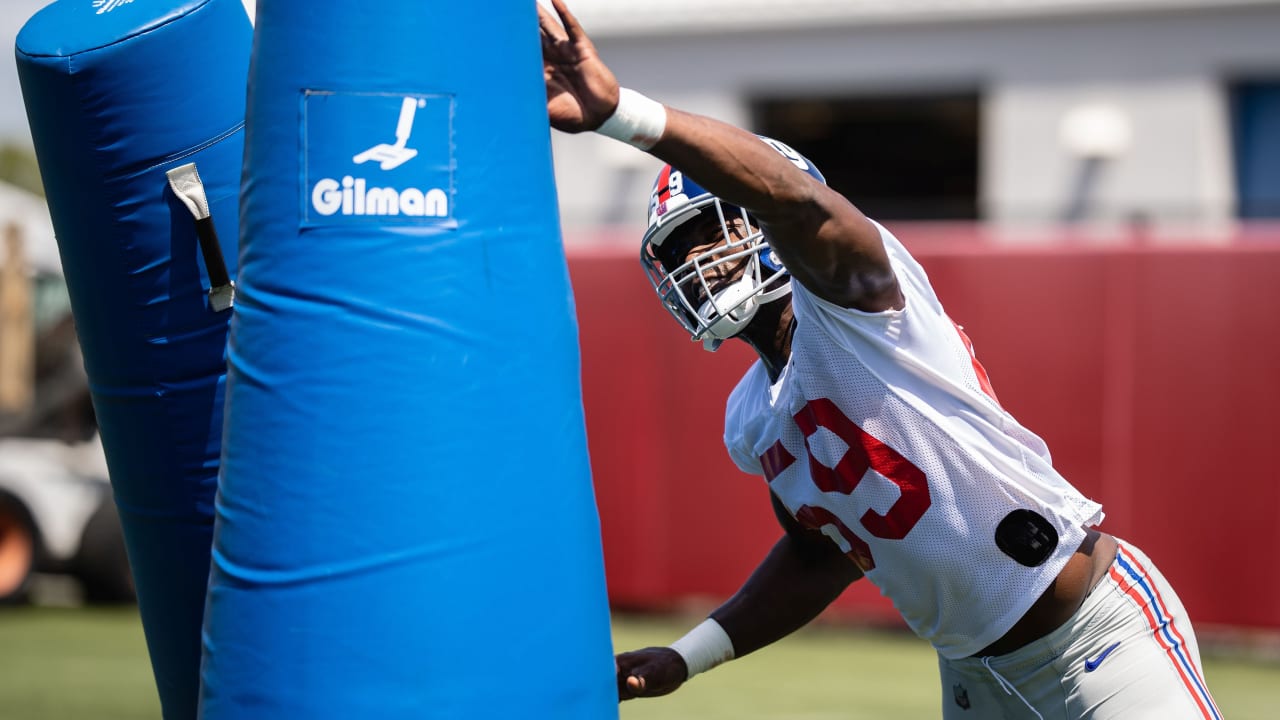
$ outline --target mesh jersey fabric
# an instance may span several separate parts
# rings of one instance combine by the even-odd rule
[[[1056,471],[1045,443],[1000,407],[995,397],[984,390],[985,377],[959,327],[947,316],[922,267],[887,229],[877,225],[906,302],[903,309],[872,313],[844,308],[818,298],[793,279],[793,305],[797,322],[790,359],[773,384],[760,361],[752,365],[730,396],[726,408],[725,443],[734,461],[745,472],[764,475],[782,504],[804,525],[822,530],[862,567],[867,578],[891,600],[913,631],[948,659],[970,656],[1006,633],[1055,578],[1085,536],[1084,528],[1102,522],[1102,506],[1083,496]],[[1047,519],[1057,533],[1059,543],[1041,564],[1028,568],[997,548],[994,531],[1002,519],[1017,509],[1031,510]]]

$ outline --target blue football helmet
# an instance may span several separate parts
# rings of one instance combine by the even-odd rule
[[[691,340],[703,340],[705,350],[716,351],[722,342],[742,332],[761,305],[790,294],[790,275],[767,244],[758,225],[746,210],[722,201],[676,169],[666,164],[658,174],[648,205],[648,226],[642,241],[641,262],[662,303],[691,335]],[[760,139],[824,185],[826,180],[814,164],[786,144],[760,135]],[[715,291],[706,277],[709,270],[740,265],[745,260],[747,269],[740,279]],[[716,236],[729,241],[689,257],[691,248],[712,241]],[[718,236],[705,226],[718,224]]]

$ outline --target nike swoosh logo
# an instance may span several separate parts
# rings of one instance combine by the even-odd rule
[[[1092,672],[1097,669],[1100,665],[1113,651],[1119,647],[1120,642],[1116,642],[1103,650],[1096,658],[1092,659],[1085,658],[1085,672]]]

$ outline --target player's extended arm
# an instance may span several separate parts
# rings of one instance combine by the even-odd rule
[[[738,592],[711,614],[732,639],[736,658],[779,640],[810,622],[852,583],[862,577],[862,572],[831,540],[819,532],[801,527],[771,493],[775,513],[786,531]]]
[[[878,229],[842,195],[820,183],[751,133],[714,119],[667,107],[666,130],[649,152],[680,170],[715,195],[752,213],[790,273],[810,291],[838,305],[874,312],[903,305],[901,296]]]
[[[732,644],[732,657],[740,657],[777,641],[808,623],[836,599],[847,586],[862,576],[858,567],[829,540],[817,532],[801,528],[773,496],[774,509],[786,531],[736,594],[711,614]],[[689,668],[681,654],[670,647],[652,647],[619,654],[616,659],[618,666],[618,690],[620,699],[665,695],[675,690],[689,678]]]
[[[866,311],[878,311],[902,305],[902,298],[876,226],[845,198],[808,175],[753,134],[714,119],[666,107],[665,129],[648,151],[691,177],[713,194],[752,213],[791,274],[815,294],[837,304]],[[598,55],[589,38],[561,0],[552,0],[560,21],[539,5],[549,117],[554,128],[571,133],[595,130],[608,120],[619,106],[620,88],[614,76]]]

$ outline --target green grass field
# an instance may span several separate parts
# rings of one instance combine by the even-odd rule
[[[664,698],[628,702],[622,706],[621,720],[745,720],[856,720],[866,718],[901,720],[937,717],[936,663],[931,650],[919,640],[896,633],[817,627],[800,633],[760,653],[736,661],[697,679],[675,694]],[[136,609],[98,610],[0,608],[0,718],[7,720],[61,720],[85,718],[114,720],[159,718],[158,706]],[[1210,656],[1205,659],[1207,677],[1224,716],[1233,720],[1271,720],[1280,704],[1280,665]],[[614,638],[617,649],[663,644],[678,636],[690,624],[684,620],[626,616],[615,619]]]

